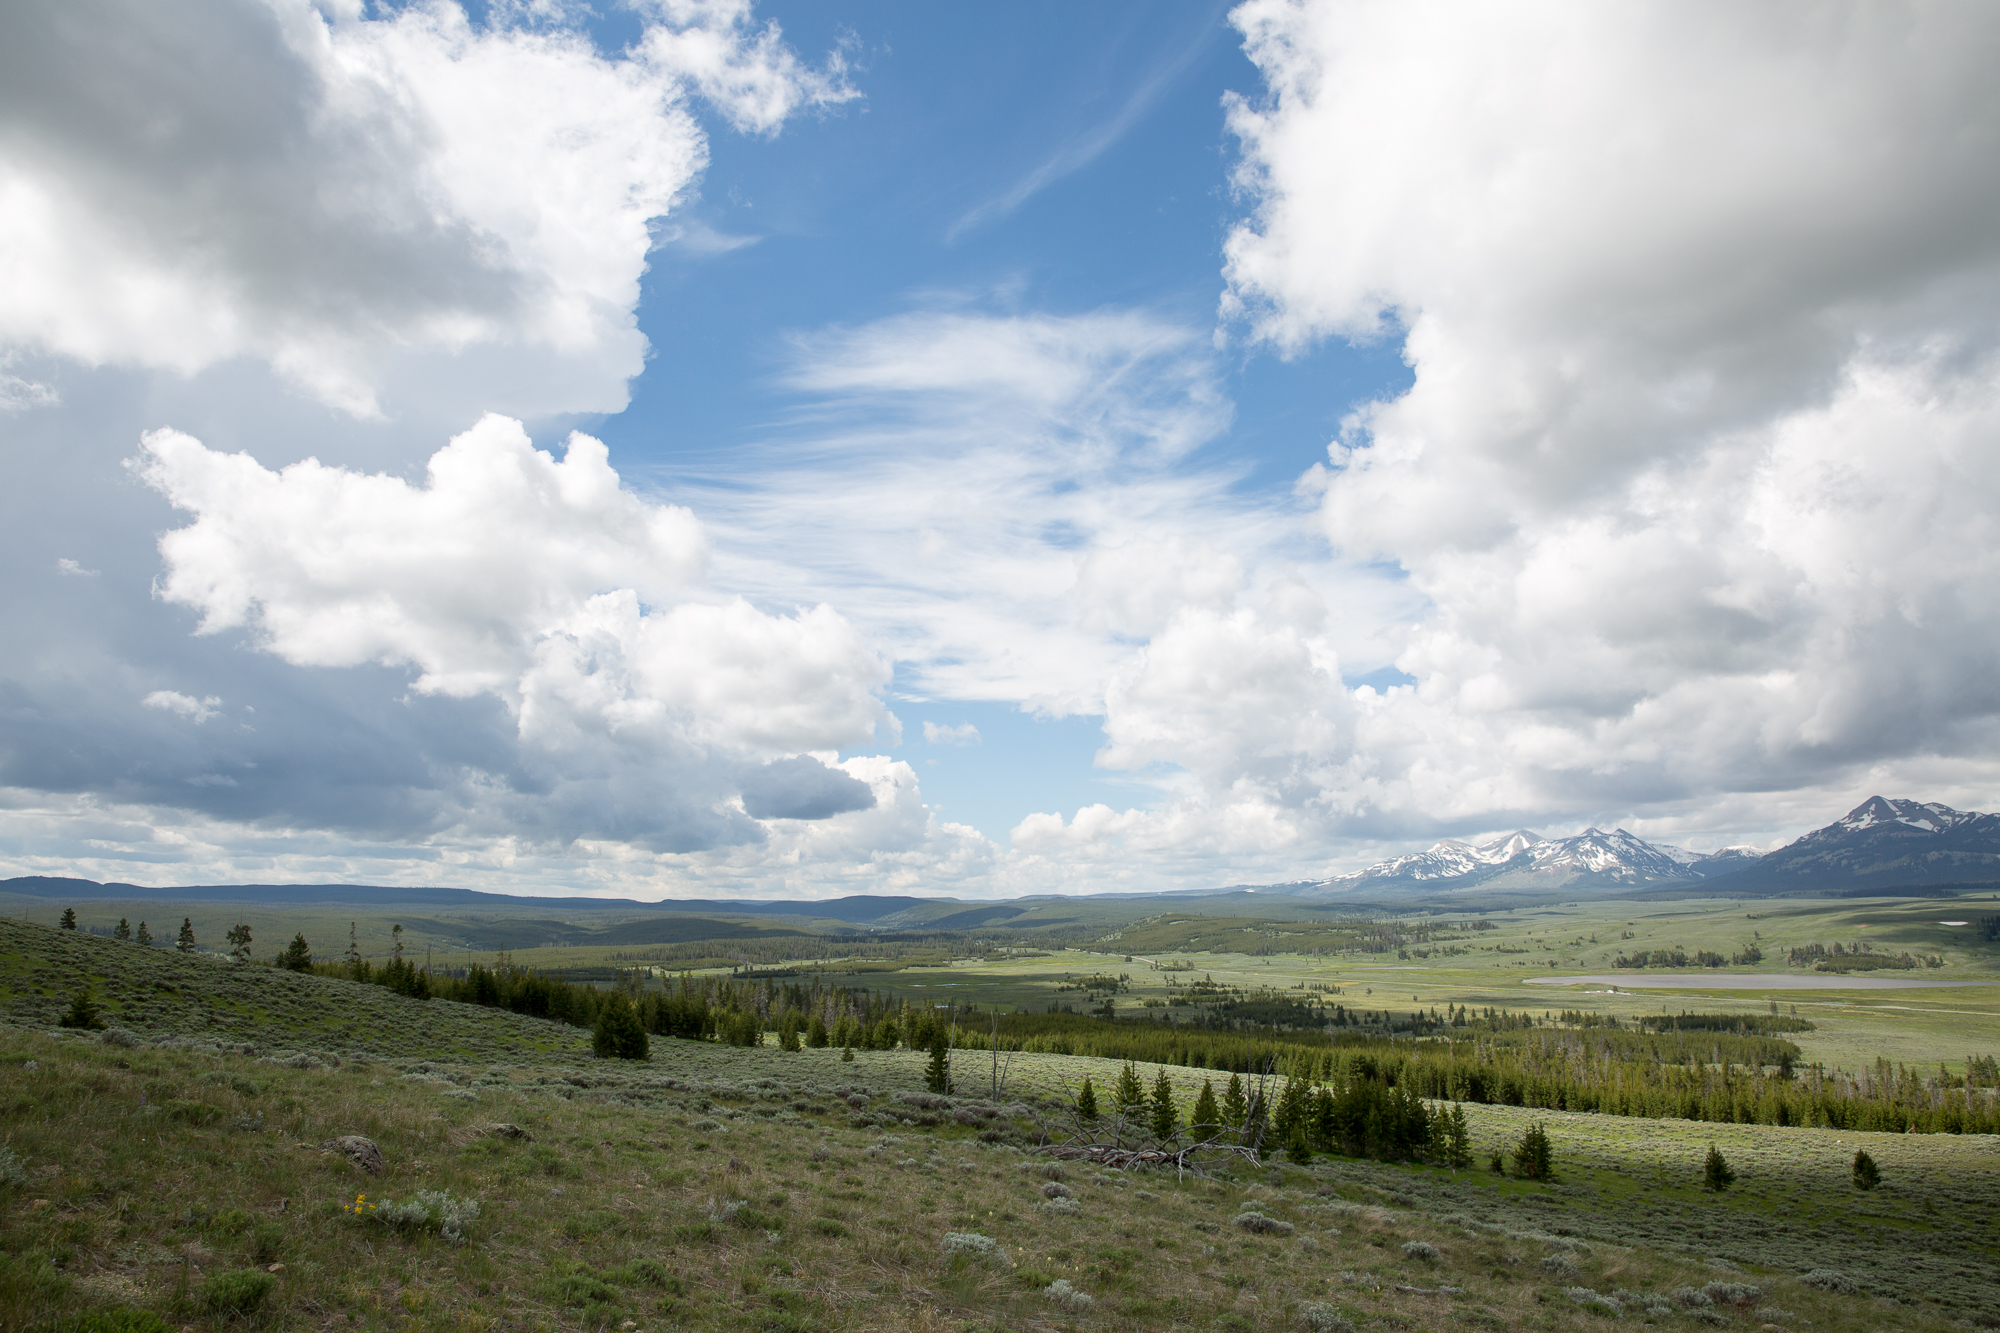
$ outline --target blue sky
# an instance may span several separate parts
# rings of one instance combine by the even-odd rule
[[[2000,474],[1999,195],[1999,18],[1977,3],[1758,14],[1726,3],[1577,9],[1323,0],[980,7],[694,0],[135,2],[34,0],[0,17],[1,549],[10,635],[0,650],[0,871],[185,883],[335,879],[651,897],[1084,892],[1314,879],[1448,837],[1615,826],[1696,849],[1781,840],[1876,792],[1990,808],[2000,776],[1992,531]]]

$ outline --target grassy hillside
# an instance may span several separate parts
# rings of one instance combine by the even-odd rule
[[[920,1053],[748,1050],[660,1040],[645,1065],[587,1060],[579,1032],[491,1011],[401,999],[377,988],[135,948],[15,923],[0,929],[0,1329],[149,1328],[78,1321],[92,1311],[152,1312],[173,1328],[634,1329],[1402,1328],[1599,1329],[1612,1322],[1847,1330],[1952,1328],[1991,1309],[2000,1164],[1996,1141],[1547,1116],[1559,1166],[1555,1183],[1341,1160],[1239,1167],[1212,1180],[1056,1166],[1034,1151],[1036,1092],[1112,1073],[1097,1062],[1049,1056],[1017,1064],[1006,1099],[925,1097]],[[46,1030],[85,974],[113,1004],[109,1034]],[[346,1133],[375,1139],[388,1166],[376,1180],[309,1146]],[[1477,1107],[1473,1129],[1480,1158],[1519,1137],[1526,1113]],[[1743,1179],[1720,1197],[1700,1190],[1700,1156],[1715,1141]],[[1884,1186],[1863,1196],[1845,1181],[1845,1161],[1860,1142],[1883,1164]],[[1798,1280],[1811,1268],[1838,1269],[1858,1291],[1830,1290]],[[1076,1211],[1053,1208],[1041,1191],[1059,1174]],[[989,1073],[966,1063],[957,1072],[968,1091]],[[1058,1278],[1091,1302],[1064,1301]]]

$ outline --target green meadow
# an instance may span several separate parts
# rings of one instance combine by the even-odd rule
[[[141,909],[161,945],[190,916],[202,950],[145,949],[90,934],[134,905],[79,905],[80,932],[54,929],[61,904],[17,904],[0,937],[0,1328],[13,1330],[404,1329],[1593,1329],[1630,1325],[1883,1330],[1992,1326],[2000,1290],[2000,1138],[1697,1122],[1467,1104],[1471,1167],[1284,1154],[1213,1156],[1192,1173],[1057,1161],[1082,1080],[1111,1089],[1121,1065],[1084,1056],[956,1050],[950,1096],[928,1092],[924,1050],[748,1047],[654,1036],[648,1061],[596,1060],[586,1029],[216,955],[231,924],[250,923],[259,960],[300,932],[324,958],[355,944],[381,962],[401,920],[405,954],[444,968],[497,957],[460,946],[492,923],[395,913],[249,911],[149,902]],[[687,974],[846,989],[949,1011],[970,1030],[983,1013],[1111,1008],[1121,1020],[1161,1024],[1197,1017],[1194,984],[1392,1013],[1460,1007],[1632,1020],[1664,1012],[1798,1016],[1815,1026],[1789,1034],[1809,1060],[1849,1070],[1885,1060],[1956,1072],[2000,1046],[1999,949],[1965,928],[1992,900],[1609,902],[1450,913],[1242,915],[1241,904],[1096,904],[1055,925],[873,933],[802,918],[740,918],[661,946],[576,941],[618,922],[578,912],[561,944],[535,945],[536,913],[507,919],[512,964],[657,988]],[[1839,975],[1788,962],[1792,950],[1836,943],[1940,964]],[[1660,950],[1737,954],[1754,942],[1763,958],[1746,966],[1615,969],[1617,956]],[[1533,1125],[1549,1136],[1553,1179],[1500,1170]],[[387,1173],[366,1177],[320,1145],[344,1134],[379,1143]],[[1216,1071],[1142,1065],[1186,1109]],[[1532,979],[1616,974],[1673,983],[1669,990]],[[59,1026],[87,985],[103,1030]],[[1849,1168],[1862,1149],[1879,1165],[1880,1186],[1857,1190]],[[1704,1188],[1711,1147],[1734,1169],[1729,1189]],[[1859,990],[1861,976],[1945,983],[1925,989]],[[1771,979],[1764,988],[1717,989],[1716,972]]]

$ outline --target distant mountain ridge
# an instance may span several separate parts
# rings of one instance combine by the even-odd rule
[[[1941,892],[1956,884],[2000,889],[2000,814],[1960,811],[1938,803],[1874,796],[1839,819],[1767,855],[1739,846],[1707,854],[1649,842],[1621,828],[1550,839],[1522,829],[1479,844],[1452,839],[1328,879],[1200,890],[1122,891],[1096,895],[1030,895],[998,902],[937,897],[855,895],[826,900],[621,899],[510,895],[455,888],[326,884],[151,887],[44,876],[0,880],[0,894],[46,899],[100,900],[166,898],[177,900],[282,904],[398,905],[481,910],[698,914],[831,920],[870,930],[952,930],[1003,925],[1041,906],[1078,900],[1228,901],[1230,911],[1252,911],[1253,894],[1295,900],[1315,911],[1481,898],[1515,904],[1594,894],[1602,897],[1856,895],[1872,891]]]
[[[1817,890],[1837,892],[2000,880],[2000,815],[1955,810],[1942,804],[1875,796],[1841,818],[1765,856],[1741,846],[1704,854],[1646,841],[1620,828],[1609,833],[1593,828],[1572,837],[1551,839],[1523,830],[1478,845],[1446,839],[1423,851],[1394,857],[1350,874],[1282,887],[1290,895],[1311,899],[1410,898],[1498,891],[1598,891],[1618,896],[1681,886],[1744,896]]]

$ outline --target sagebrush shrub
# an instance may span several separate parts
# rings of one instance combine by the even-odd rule
[[[1853,1279],[1840,1271],[1826,1268],[1816,1268],[1800,1276],[1799,1281],[1823,1291],[1841,1294],[1853,1294],[1859,1291],[1859,1284]]]
[[[1573,1303],[1586,1308],[1590,1308],[1615,1316],[1623,1313],[1623,1303],[1615,1298],[1603,1295],[1590,1288],[1571,1286],[1563,1289],[1563,1295]]]
[[[1722,1282],[1709,1282],[1700,1290],[1712,1303],[1743,1307],[1754,1305],[1763,1295],[1762,1289],[1750,1284]]]
[[[1076,1288],[1066,1279],[1057,1279],[1042,1291],[1044,1298],[1072,1313],[1081,1313],[1090,1309],[1094,1302],[1092,1297]]]
[[[1296,1227],[1291,1222],[1272,1218],[1256,1212],[1244,1212],[1235,1219],[1235,1223],[1239,1228],[1257,1234],[1288,1236],[1295,1233]]]
[[[962,1254],[979,1259],[1003,1263],[1007,1261],[1007,1252],[994,1239],[983,1234],[971,1232],[947,1232],[942,1240],[941,1247],[946,1256]]]
[[[24,1160],[11,1148],[0,1145],[0,1187],[18,1187],[26,1184],[29,1178]]]
[[[1338,1307],[1324,1302],[1308,1302],[1300,1308],[1300,1321],[1313,1333],[1353,1333],[1354,1325],[1340,1313]]]
[[[1556,1252],[1543,1257],[1539,1265],[1546,1271],[1559,1277],[1574,1277],[1580,1272],[1580,1268],[1568,1253]]]
[[[1422,1261],[1436,1261],[1440,1256],[1440,1251],[1432,1244],[1419,1240],[1414,1240],[1405,1243],[1402,1248],[1405,1257]]]

